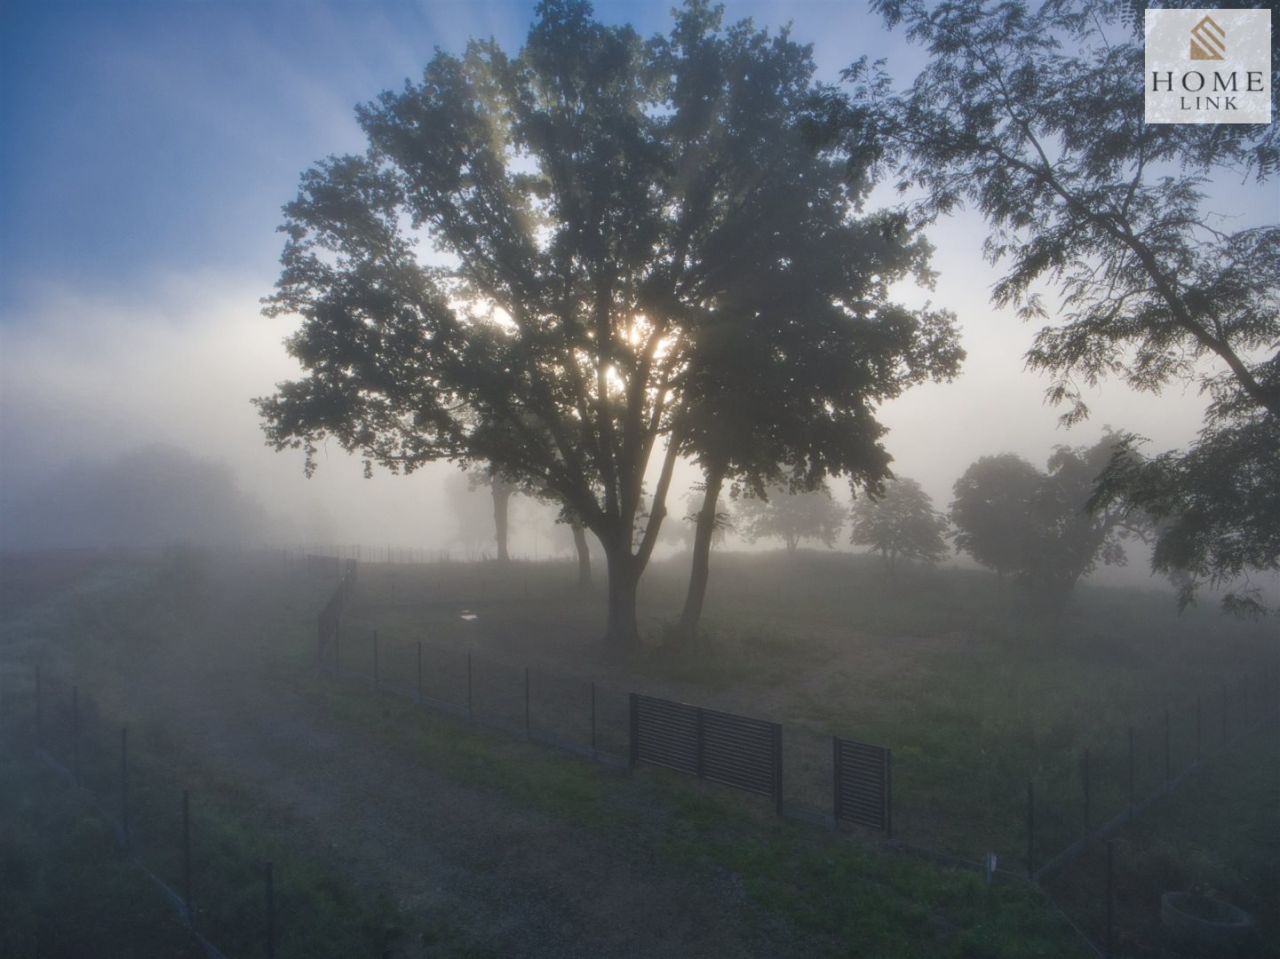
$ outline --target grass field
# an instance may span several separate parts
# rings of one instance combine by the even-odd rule
[[[331,761],[378,762],[374,778],[430,776],[445,822],[421,821],[458,878],[480,876],[470,850],[490,832],[528,833],[527,815],[539,817],[555,881],[564,882],[576,843],[644,867],[654,891],[678,877],[691,902],[709,890],[745,910],[723,955],[1066,956],[1083,954],[1079,941],[1033,891],[1014,886],[985,889],[977,876],[843,840],[808,825],[771,819],[763,803],[655,770],[628,776],[374,694],[365,686],[324,682],[313,675],[315,615],[333,584],[273,557],[251,557],[236,565],[178,553],[163,562],[102,563],[39,600],[9,607],[0,621],[0,643],[9,664],[41,656],[47,668],[98,690],[104,717],[136,726],[143,747],[156,751],[175,774],[241,810],[267,816],[276,857],[301,863],[292,874],[388,893],[395,904],[355,896],[333,911],[405,955],[504,955],[462,894],[434,880],[428,902],[414,900],[415,875],[396,866],[395,789],[351,792],[356,785],[293,761],[313,739],[327,744]],[[1060,775],[1080,747],[1273,660],[1273,624],[1239,624],[1202,609],[1179,619],[1165,596],[1087,589],[1066,621],[1053,627],[1020,618],[1009,597],[989,576],[953,570],[914,573],[892,581],[856,557],[802,554],[791,564],[781,557],[718,557],[706,636],[688,650],[663,646],[663,619],[679,605],[682,570],[677,562],[657,566],[644,594],[650,643],[624,661],[599,649],[600,596],[575,590],[568,566],[363,565],[342,643],[347,668],[366,671],[372,630],[380,634],[381,678],[412,687],[412,642],[426,641],[441,664],[465,651],[505,666],[504,681],[523,681],[519,665],[532,664],[543,709],[597,679],[604,699],[632,688],[780,720],[799,754],[825,755],[830,731],[894,747],[898,822],[911,842],[973,856],[994,848],[1016,864],[1020,833],[1019,800],[1027,774]],[[494,896],[489,910],[527,912],[517,880],[493,876],[467,895]],[[340,874],[329,877],[306,856],[321,825],[342,853]],[[822,802],[821,764],[795,763],[787,789]],[[620,915],[615,944],[648,934],[642,910],[631,928]],[[282,751],[256,756],[276,725],[292,736]],[[158,677],[173,685],[167,704],[137,694]],[[266,857],[260,839],[232,841],[252,863]],[[567,923],[546,940],[583,941],[590,934]],[[1231,844],[1218,837],[1208,844],[1232,864]],[[369,804],[368,819],[332,814]],[[1254,881],[1246,868],[1233,896]],[[433,679],[457,686],[441,669]]]
[[[826,809],[830,793],[830,734],[886,745],[894,750],[895,820],[900,834],[912,842],[975,859],[995,850],[1005,862],[1025,859],[1026,782],[1034,779],[1043,807],[1039,845],[1049,855],[1081,830],[1079,761],[1086,747],[1091,750],[1094,823],[1127,803],[1127,729],[1135,726],[1138,793],[1154,788],[1163,774],[1163,712],[1170,708],[1171,762],[1175,770],[1194,760],[1196,698],[1200,696],[1203,752],[1221,740],[1224,687],[1229,731],[1260,715],[1260,703],[1246,717],[1238,685],[1280,664],[1275,623],[1231,620],[1209,607],[1179,615],[1167,594],[1085,587],[1062,622],[1042,622],[1019,612],[1015,595],[985,573],[961,570],[908,570],[889,578],[877,562],[847,554],[717,556],[704,636],[694,645],[677,649],[663,644],[663,616],[674,617],[681,598],[683,567],[678,560],[656,566],[645,586],[651,643],[624,663],[609,658],[596,640],[603,614],[601,597],[573,589],[567,566],[393,566],[366,563],[346,626],[343,654],[347,668],[370,669],[372,632],[379,632],[380,676],[391,685],[413,686],[413,643],[427,643],[427,684],[440,683],[447,692],[427,691],[456,702],[465,681],[458,660],[435,650],[467,651],[487,659],[476,667],[477,683],[513,709],[522,707],[522,664],[546,674],[598,679],[611,691],[609,741],[617,742],[621,692],[633,689],[783,722],[789,798],[798,803]],[[584,729],[582,693],[564,695],[576,714],[558,725]]]

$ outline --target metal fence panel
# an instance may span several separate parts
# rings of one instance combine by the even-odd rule
[[[637,694],[631,694],[631,760],[633,764],[642,762],[674,769],[745,790],[773,797],[780,815],[782,810],[782,777],[781,728],[778,724]]]
[[[696,775],[700,775],[698,732],[698,708],[684,704],[635,694],[633,698],[632,734],[633,740],[632,761],[661,766]]]
[[[889,748],[833,737],[834,783],[834,818],[891,832],[891,756]]]

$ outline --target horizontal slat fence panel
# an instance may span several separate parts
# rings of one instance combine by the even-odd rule
[[[781,728],[778,724],[637,694],[631,694],[631,762],[662,766],[755,793],[772,797],[780,815],[782,808],[782,787]]]
[[[833,737],[834,787],[834,815],[837,820],[848,821],[892,834],[891,789],[891,753],[889,748]]]

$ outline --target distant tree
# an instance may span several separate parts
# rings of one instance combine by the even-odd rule
[[[954,541],[957,549],[968,554],[980,564],[994,570],[1000,578],[1019,570],[1024,564],[1031,536],[1031,504],[1044,477],[1035,466],[1015,454],[984,456],[969,467],[953,487],[954,497],[950,510],[950,519],[955,528]]]
[[[738,501],[735,525],[750,542],[766,539],[778,538],[784,541],[788,553],[794,554],[799,544],[806,540],[818,540],[830,548],[834,545],[844,521],[843,511],[824,484],[815,490],[795,492],[780,484],[766,489],[766,497],[745,496]]]
[[[454,473],[446,477],[444,485],[444,499],[447,506],[447,513],[453,525],[451,539],[470,553],[478,553],[483,556],[494,555],[489,551],[495,543],[495,528],[492,498],[476,486],[471,473]]]
[[[970,202],[991,225],[985,252],[1008,269],[993,289],[996,303],[1017,306],[1024,318],[1043,323],[1027,356],[1030,367],[1051,373],[1050,400],[1068,403],[1067,422],[1088,415],[1080,388],[1114,375],[1138,390],[1158,393],[1171,382],[1196,383],[1211,399],[1203,431],[1189,449],[1164,453],[1144,465],[1129,455],[1117,460],[1095,505],[1106,510],[1125,500],[1162,518],[1153,559],[1158,567],[1221,583],[1249,570],[1280,569],[1280,472],[1275,461],[1280,422],[1280,229],[1272,215],[1263,226],[1232,230],[1205,190],[1211,177],[1252,186],[1265,209],[1275,210],[1275,190],[1262,185],[1280,170],[1280,124],[1151,124],[1144,122],[1142,3],[1065,0],[1060,2],[875,0],[872,6],[930,52],[928,64],[908,91],[895,95],[885,76],[861,61],[845,73],[853,91],[826,98],[825,131],[843,143],[855,179],[882,160],[897,169],[902,188],[917,192],[913,222],[924,222]],[[1273,58],[1272,109],[1280,112],[1280,60]],[[1057,290],[1060,306],[1041,302],[1042,282]],[[1272,18],[1272,50],[1280,20]]]
[[[948,527],[946,519],[933,508],[932,500],[916,481],[905,477],[898,477],[886,483],[881,496],[864,498],[855,502],[852,512],[852,544],[868,546],[879,553],[891,569],[895,569],[898,559],[933,564],[949,553],[944,537]]]
[[[957,528],[956,545],[1001,574],[1010,573],[1038,608],[1056,614],[1064,608],[1080,578],[1101,564],[1124,565],[1126,558],[1123,542],[1134,535],[1145,536],[1150,527],[1147,517],[1125,504],[1090,510],[1090,499],[1100,474],[1123,448],[1123,437],[1108,432],[1096,445],[1086,448],[1057,447],[1048,462],[1048,471],[1044,474],[1015,456],[987,457],[975,464],[956,485],[957,498],[951,513]]]
[[[631,28],[601,24],[582,0],[542,0],[523,51],[511,57],[491,41],[471,43],[461,58],[437,52],[420,83],[387,93],[357,111],[370,148],[363,154],[326,159],[304,175],[298,197],[285,209],[283,268],[268,312],[302,316],[288,347],[306,374],[257,402],[270,445],[312,451],[326,437],[390,470],[410,470],[437,459],[494,465],[509,478],[551,495],[601,541],[609,573],[607,638],[620,645],[637,641],[636,590],[659,534],[675,462],[703,451],[715,395],[729,379],[705,353],[713,339],[790,349],[759,375],[838,384],[770,429],[784,429],[802,413],[817,421],[836,462],[844,462],[845,430],[858,429],[861,449],[879,429],[868,412],[899,365],[920,359],[930,339],[907,311],[883,309],[878,287],[911,271],[926,249],[896,218],[856,218],[859,194],[806,144],[800,116],[817,89],[809,48],[743,24],[723,28],[719,9],[695,0],[676,11],[671,35],[644,41]],[[648,523],[640,523],[641,489],[658,457]],[[418,258],[420,239],[438,256]]]

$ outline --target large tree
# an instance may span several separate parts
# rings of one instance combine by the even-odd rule
[[[935,563],[949,553],[945,538],[948,525],[946,519],[934,509],[931,498],[915,480],[905,477],[896,477],[885,484],[881,495],[861,498],[853,505],[851,543],[869,547],[880,554],[892,571],[900,559],[910,562]]]
[[[1099,476],[1123,449],[1123,437],[1109,432],[1095,445],[1086,448],[1056,447],[1043,473],[1013,454],[983,458],[971,466],[955,485],[956,498],[950,514],[957,529],[956,545],[980,563],[996,570],[1001,575],[1012,574],[1027,597],[1041,610],[1055,614],[1062,612],[1080,578],[1095,569],[1099,563],[1122,566],[1126,560],[1124,541],[1134,535],[1145,536],[1150,526],[1145,515],[1123,504],[1090,510],[1090,499]]]
[[[419,83],[383,95],[357,112],[370,146],[365,154],[329,158],[306,173],[297,199],[286,207],[284,266],[268,311],[302,316],[301,329],[287,343],[307,374],[258,402],[270,444],[312,451],[325,436],[391,470],[410,470],[435,459],[491,464],[529,490],[555,499],[602,543],[608,574],[608,635],[621,643],[636,639],[636,587],[659,534],[673,467],[680,454],[698,455],[716,382],[698,362],[713,335],[795,344],[788,359],[797,380],[821,365],[844,368],[850,381],[865,381],[897,357],[884,343],[923,349],[914,318],[881,311],[865,275],[878,271],[875,257],[852,264],[833,254],[770,268],[824,309],[797,311],[773,297],[752,310],[741,307],[771,249],[769,238],[823,222],[833,248],[853,239],[855,192],[802,158],[803,134],[796,114],[815,92],[808,49],[743,24],[722,28],[718,11],[696,1],[677,12],[672,35],[643,40],[630,28],[599,24],[585,1],[545,0],[520,55],[508,56],[493,42],[473,42],[461,58],[438,52]],[[739,151],[768,143],[781,158],[755,167],[725,165]],[[848,391],[831,429],[866,420],[856,391]],[[653,481],[647,520],[640,510],[643,482]],[[914,239],[899,225],[888,241],[909,247]],[[797,324],[813,324],[814,335],[785,336]],[[885,231],[869,222],[855,228],[873,237]]]
[[[1259,208],[1275,211],[1275,192],[1265,182],[1280,169],[1280,125],[1150,124],[1144,122],[1143,3],[1055,0],[1036,5],[1018,0],[875,0],[873,7],[929,51],[929,62],[908,91],[895,94],[885,75],[861,61],[846,73],[851,90],[828,98],[824,130],[844,144],[856,178],[880,160],[896,168],[918,224],[969,203],[988,220],[987,256],[1005,269],[993,297],[1042,325],[1028,354],[1029,366],[1051,374],[1050,399],[1066,403],[1069,423],[1088,415],[1081,388],[1113,375],[1137,389],[1158,393],[1172,383],[1195,383],[1211,398],[1204,430],[1188,450],[1161,455],[1143,469],[1127,454],[1108,475],[1100,507],[1124,499],[1164,516],[1155,561],[1213,579],[1280,565],[1280,544],[1271,532],[1280,525],[1279,474],[1274,453],[1280,424],[1280,229],[1273,221],[1237,228],[1217,215],[1209,184],[1233,182],[1255,191]],[[1230,484],[1222,483],[1218,464],[1226,460],[1238,465]],[[1058,302],[1042,297],[1047,286]]]
[[[1035,466],[1014,453],[982,457],[970,466],[954,485],[950,516],[955,528],[954,540],[957,548],[981,564],[995,571],[1001,579],[1020,568],[1029,546],[1031,523],[1031,504],[1040,485],[1042,474]]]

